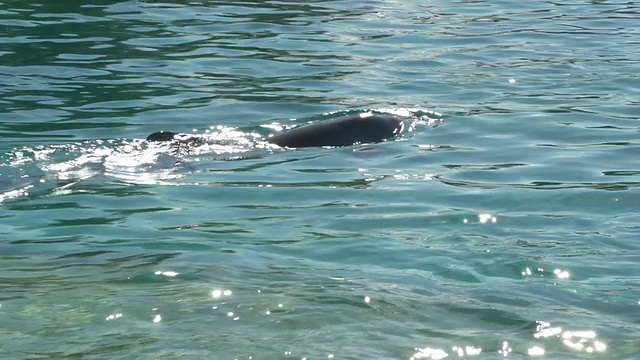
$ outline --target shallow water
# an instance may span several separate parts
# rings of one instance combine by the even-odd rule
[[[0,287],[0,338],[5,358],[248,359],[419,359],[464,358],[633,359],[640,353],[639,278],[640,190],[638,106],[640,97],[638,7],[634,2],[370,1],[113,2],[5,1],[0,4]],[[336,149],[283,150],[265,146],[261,139],[286,127],[374,109],[408,115],[416,129],[389,142]],[[189,132],[212,139],[207,147],[182,155],[140,140],[158,129]]]

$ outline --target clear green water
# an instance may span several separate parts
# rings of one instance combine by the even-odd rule
[[[640,140],[638,120],[640,97],[640,7],[634,2],[610,1],[244,1],[138,2],[41,0],[0,2],[0,343],[4,359],[426,359],[454,358],[637,359],[640,353]],[[409,108],[417,130],[389,143],[349,148],[287,151],[259,148],[257,139],[274,131],[266,125],[293,125],[332,117],[327,113]],[[179,159],[135,140],[160,129],[212,133],[217,145]],[[442,113],[442,120],[430,123],[428,109]]]

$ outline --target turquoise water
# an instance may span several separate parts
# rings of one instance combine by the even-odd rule
[[[41,0],[0,2],[0,341],[3,359],[414,359],[579,359],[637,359],[640,353],[640,188],[638,105],[640,97],[640,7],[634,2],[600,1],[304,1],[208,1],[138,2]],[[282,128],[372,110],[406,114],[416,129],[390,142],[336,149],[283,150],[266,147],[261,139]],[[213,139],[209,145],[179,155],[139,140],[157,130],[191,131]]]

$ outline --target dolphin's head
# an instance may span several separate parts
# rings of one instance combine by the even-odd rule
[[[177,133],[166,131],[159,131],[161,132],[156,132],[149,135],[146,139],[146,141],[155,142],[165,142],[172,141],[176,138]]]

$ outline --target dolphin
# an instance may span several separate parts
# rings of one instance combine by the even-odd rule
[[[342,147],[365,143],[376,143],[392,139],[403,131],[406,118],[390,114],[382,114],[362,113],[298,126],[294,128],[277,133],[267,138],[266,141],[281,147],[294,148],[319,147],[327,146],[334,147]],[[196,146],[206,143],[203,139],[184,134],[166,131],[160,131],[149,135],[146,140],[152,142],[176,142],[180,145],[191,146]]]

